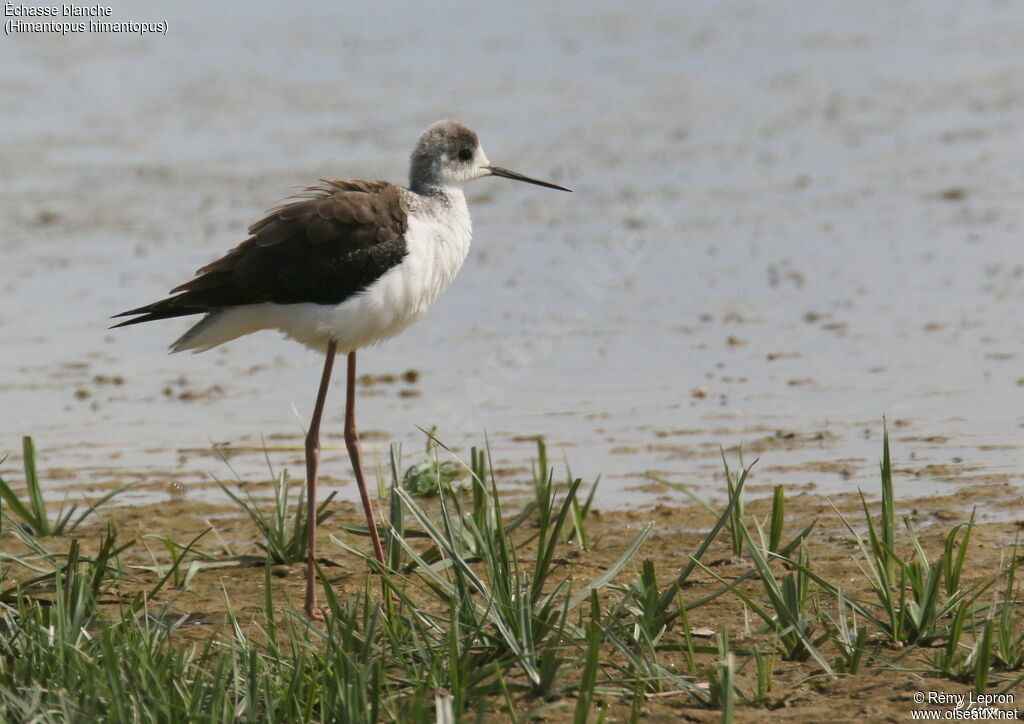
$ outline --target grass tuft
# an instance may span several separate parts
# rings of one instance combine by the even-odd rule
[[[31,437],[25,436],[23,440],[23,467],[28,498],[27,502],[21,499],[10,485],[0,476],[0,498],[11,510],[19,524],[27,531],[36,537],[46,537],[66,535],[72,532],[91,514],[104,504],[120,493],[129,488],[130,484],[123,485],[107,493],[94,502],[85,504],[85,509],[77,518],[73,517],[79,508],[78,504],[67,504],[66,500],[62,504],[55,518],[50,519],[44,500],[36,466],[35,446]]]

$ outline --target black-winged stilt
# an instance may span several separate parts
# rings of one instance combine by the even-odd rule
[[[323,180],[249,228],[249,238],[218,260],[198,270],[196,278],[172,290],[169,298],[116,315],[135,317],[115,327],[180,316],[205,315],[172,345],[170,350],[200,352],[261,329],[274,329],[312,349],[325,352],[325,362],[306,441],[308,539],[305,610],[310,617],[320,618],[315,595],[316,500],[320,421],[336,354],[347,354],[345,438],[377,561],[383,562],[383,553],[364,477],[360,442],[355,423],[356,350],[395,336],[421,317],[453,279],[467,255],[471,238],[470,216],[461,186],[483,176],[498,176],[565,191],[570,190],[489,164],[475,132],[454,121],[439,121],[422,133],[411,156],[408,189],[382,180]]]

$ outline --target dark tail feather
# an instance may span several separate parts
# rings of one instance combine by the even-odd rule
[[[210,310],[204,307],[180,305],[180,301],[175,298],[171,298],[114,315],[112,318],[135,316],[135,318],[113,325],[110,329],[122,327],[144,322],[205,313]]]

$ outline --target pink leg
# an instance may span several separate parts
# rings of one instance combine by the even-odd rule
[[[355,389],[356,367],[356,353],[353,351],[348,354],[345,428],[344,435],[360,494],[376,558],[383,566],[384,556],[375,520],[375,516],[365,483],[362,460],[361,447],[355,423]]]
[[[320,448],[319,437],[320,423],[338,345],[332,340],[328,346],[320,385],[306,440],[307,500],[307,555],[305,612],[308,617],[319,620],[323,619],[321,612],[316,609],[316,574],[315,570],[317,515],[317,496],[316,487]]]

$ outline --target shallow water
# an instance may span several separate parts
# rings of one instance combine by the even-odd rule
[[[578,9],[528,2],[500,10],[455,2],[428,3],[397,15],[373,5],[249,3],[241,14],[206,3],[138,3],[114,9],[114,20],[168,20],[168,36],[5,36],[0,43],[2,101],[0,277],[0,450],[12,453],[0,472],[18,480],[20,435],[34,435],[45,477],[86,489],[122,479],[148,479],[138,497],[159,496],[176,480],[203,494],[210,476],[231,477],[209,442],[230,442],[234,469],[246,477],[263,474],[262,435],[272,463],[301,475],[301,426],[311,408],[321,361],[269,332],[203,355],[165,355],[165,348],[188,324],[181,320],[107,332],[109,315],[154,300],[243,238],[243,229],[294,188],[322,177],[364,176],[403,180],[408,152],[419,130],[440,117],[459,118],[479,131],[492,161],[575,188],[573,196],[487,178],[467,188],[475,227],[474,247],[460,276],[424,321],[389,344],[361,353],[362,373],[420,372],[418,380],[363,388],[358,417],[374,456],[383,463],[389,442],[403,442],[406,458],[419,456],[423,426],[462,447],[488,436],[498,464],[523,465],[539,434],[587,480],[601,474],[604,505],[649,501],[665,489],[649,486],[648,473],[707,492],[721,488],[719,445],[759,458],[754,484],[812,485],[823,492],[876,487],[882,415],[890,420],[901,489],[916,496],[976,481],[1017,484],[1024,410],[1021,227],[1024,192],[1024,80],[1018,70],[1024,15],[1012,1],[971,5],[924,0],[902,4],[781,2],[595,3]],[[327,475],[347,481],[347,459],[340,444],[342,389],[339,376],[329,398]]]

